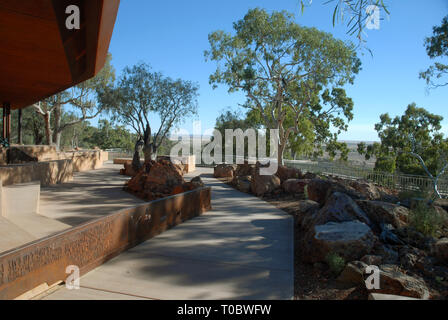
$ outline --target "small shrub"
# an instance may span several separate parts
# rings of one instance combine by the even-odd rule
[[[441,231],[445,222],[445,217],[432,207],[429,206],[423,203],[419,203],[415,208],[411,210],[409,217],[409,222],[412,227],[426,236],[430,236],[434,237],[438,231]]]
[[[327,255],[326,260],[331,272],[336,276],[338,276],[344,270],[346,263],[344,259],[339,255],[336,253],[331,253]]]
[[[408,200],[414,198],[426,199],[427,198],[427,194],[421,191],[414,191],[404,190],[406,191],[401,191],[398,196],[401,201]]]

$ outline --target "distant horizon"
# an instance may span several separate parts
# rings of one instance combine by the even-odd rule
[[[188,137],[195,139],[195,138],[200,139],[200,138],[205,139],[203,138],[210,139],[211,139],[212,135],[197,135],[189,134],[191,135],[183,134],[170,134],[167,138],[171,141],[177,141],[181,138]],[[380,142],[380,140],[375,141],[359,140],[342,140],[338,139],[338,142],[342,142],[346,143],[357,144],[363,142],[368,144],[372,144],[376,142]],[[178,138],[173,138],[173,136],[175,136]]]

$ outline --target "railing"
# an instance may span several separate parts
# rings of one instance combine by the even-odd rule
[[[431,179],[424,176],[400,174],[394,174],[375,171],[367,168],[335,165],[308,162],[294,161],[285,161],[286,166],[297,168],[301,170],[318,174],[323,174],[336,176],[348,179],[365,179],[386,187],[403,191],[416,191],[433,190],[433,183]],[[438,187],[441,194],[448,195],[448,179],[446,176],[439,179]]]
[[[108,152],[108,160],[111,161],[112,161],[117,158],[131,158],[133,157],[133,153],[130,151],[115,149],[114,149],[105,150]]]

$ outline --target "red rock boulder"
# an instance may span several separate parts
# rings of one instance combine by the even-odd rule
[[[304,180],[298,179],[288,179],[282,183],[282,188],[286,193],[295,194],[300,194],[304,193],[305,189],[305,187],[309,184],[311,180],[303,179]]]

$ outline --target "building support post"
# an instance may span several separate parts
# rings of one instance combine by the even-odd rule
[[[6,138],[6,115],[7,103],[3,103],[3,112],[2,129],[2,137],[4,141]]]
[[[22,109],[19,109],[18,112],[18,144],[21,145],[23,144],[22,124]]]
[[[5,106],[6,112],[6,138],[9,144],[11,144],[10,138],[11,128],[11,111],[10,104],[6,104]]]

